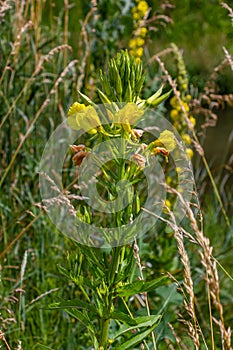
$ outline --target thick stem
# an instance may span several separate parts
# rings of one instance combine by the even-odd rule
[[[105,303],[104,308],[103,316],[101,320],[100,321],[100,334],[99,345],[101,349],[102,350],[106,350],[108,346],[108,337],[110,321],[110,317],[111,311],[113,307],[113,293],[115,286],[115,277],[118,270],[119,262],[121,256],[121,252],[122,248],[120,247],[114,247],[113,250],[111,264],[110,264],[108,280],[109,280],[108,294],[105,295],[104,302]]]
[[[108,291],[105,296],[104,301],[105,305],[104,306],[103,318],[100,321],[100,336],[99,345],[102,350],[106,350],[108,346],[108,337],[110,321],[110,317],[113,306],[113,294],[115,287],[115,281],[116,275],[118,271],[120,261],[124,258],[122,255],[122,249],[126,249],[123,247],[117,246],[112,248],[112,256],[111,263],[109,268],[108,283]],[[125,162],[123,159],[120,163],[118,171],[118,181],[123,180],[125,176]],[[126,140],[122,139],[121,144],[120,155],[124,155],[125,151],[125,141]],[[116,220],[118,224],[121,224],[122,214],[121,212],[116,212]]]
[[[107,349],[108,343],[108,333],[109,329],[110,319],[102,319],[101,322],[101,328],[100,341],[99,343],[101,350],[103,349],[103,350]]]

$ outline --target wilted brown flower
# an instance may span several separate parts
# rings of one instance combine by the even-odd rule
[[[70,145],[71,150],[74,155],[72,159],[74,164],[74,166],[80,166],[83,160],[89,153],[86,149],[86,146],[82,144],[78,145]]]

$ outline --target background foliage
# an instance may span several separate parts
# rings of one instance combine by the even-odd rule
[[[47,217],[41,213],[38,180],[38,165],[48,137],[60,122],[66,117],[68,106],[72,103],[74,92],[77,88],[97,100],[96,89],[99,85],[98,70],[106,66],[107,58],[114,56],[121,48],[127,48],[135,29],[131,10],[136,4],[133,0],[63,1],[16,1],[1,1],[0,21],[1,25],[0,76],[0,232],[1,281],[0,290],[0,330],[5,334],[0,341],[3,348],[20,349],[44,349],[41,344],[56,349],[87,349],[88,339],[81,325],[71,316],[58,310],[49,311],[45,308],[56,297],[75,297],[77,293],[75,286],[62,277],[56,266],[66,264],[67,251],[71,255],[70,259],[75,260],[76,246],[58,233]],[[228,63],[216,70],[226,58],[222,46],[232,53],[232,24],[227,11],[218,1],[183,1],[159,2],[150,0],[148,4],[152,9],[145,25],[148,29],[143,59],[147,72],[146,83],[143,93],[146,98],[161,85],[162,67],[152,57],[167,49],[172,41],[182,50],[189,81],[188,91],[195,101],[202,101],[202,107],[214,113],[219,118],[213,128],[202,128],[206,115],[203,111],[197,116],[197,131],[225,207],[227,217],[232,217],[232,93],[232,68]],[[233,267],[232,250],[232,229],[227,225],[200,155],[196,151],[193,162],[204,219],[205,233],[214,247],[214,255],[227,272],[232,276]],[[183,273],[172,232],[161,227],[150,241],[145,239],[139,242],[140,254],[146,277],[152,278],[155,273],[170,272],[177,280],[182,281]],[[161,302],[165,305],[166,315],[156,332],[159,349],[167,349],[170,343],[179,348],[167,322],[171,323],[187,348],[191,348],[185,326],[177,321],[177,310],[182,309],[183,297],[172,283],[166,290],[162,286],[150,294],[151,309],[154,313]],[[187,242],[185,247],[190,251],[192,272],[203,331],[209,340],[210,335],[204,321],[209,317],[205,295],[205,277],[195,247]],[[219,268],[222,303],[226,310],[225,317],[226,325],[233,327],[232,301],[232,279]],[[159,55],[172,77],[177,78],[177,64],[173,53]],[[158,113],[165,113],[168,118],[171,107],[168,101],[164,106],[158,109]],[[135,309],[140,309],[137,298],[132,301]],[[216,349],[221,348],[218,342]]]

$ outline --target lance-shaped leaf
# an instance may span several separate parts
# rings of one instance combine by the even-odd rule
[[[43,345],[39,343],[37,343],[36,346],[36,348],[43,350],[55,350],[47,346]]]
[[[152,327],[154,326],[154,324],[158,325],[162,317],[161,315],[149,315],[151,316],[146,316],[131,318],[129,323],[126,325],[122,325],[119,330],[115,333],[114,338],[115,339],[127,332],[130,331],[141,328]],[[118,319],[121,321],[126,323],[123,319],[122,313],[121,312],[120,317],[122,319]],[[126,316],[130,317],[127,315],[126,315]],[[134,324],[131,323],[134,322]]]
[[[80,275],[81,276],[75,276],[69,271],[62,266],[61,265],[57,265],[59,272],[69,280],[73,281],[76,285],[79,285],[83,286],[84,285],[92,289],[95,289],[95,287],[91,282],[90,280]]]
[[[50,310],[51,309],[59,309],[74,308],[78,308],[85,309],[95,314],[98,314],[98,310],[90,303],[77,299],[72,299],[74,300],[62,301],[53,303],[48,306]]]
[[[81,93],[82,92],[78,90],[77,93],[78,91],[78,93],[81,97],[84,103],[88,104],[86,105],[96,106],[94,102],[87,96],[85,94]]]
[[[111,104],[111,102],[107,96],[99,89],[97,89],[97,91],[102,102],[102,103],[107,104]]]
[[[168,278],[165,276],[164,276],[157,279],[147,282],[143,280],[138,281],[118,287],[117,289],[116,287],[116,295],[122,297],[128,297],[139,293],[148,292],[155,289],[157,286],[161,285],[164,280]]]
[[[110,316],[111,318],[122,322],[128,324],[126,325],[135,326],[133,327],[134,329],[137,324],[137,323],[135,319],[129,316],[129,315],[119,311],[116,311],[112,312]],[[117,337],[115,334],[115,338]]]
[[[67,308],[69,309],[64,309],[68,314],[76,319],[82,323],[89,331],[95,335],[97,332],[86,313],[83,312],[74,308]]]
[[[158,325],[160,321],[161,317],[162,316],[150,316],[155,319],[151,320],[152,326],[151,325],[148,329],[137,334],[133,334],[131,338],[120,345],[115,347],[116,350],[126,350],[131,348],[140,343],[148,336],[149,336]],[[138,328],[141,326],[139,325],[136,327]],[[130,327],[131,329],[133,328],[131,327]],[[130,330],[129,328],[128,330]]]
[[[157,89],[157,93],[156,91],[151,97],[147,99],[147,103],[150,104],[152,104],[155,100],[159,98],[162,93],[163,88],[163,84],[158,91]]]
[[[158,105],[167,99],[170,95],[172,91],[173,90],[171,90],[159,97],[155,98],[154,97],[157,93],[146,100],[146,104],[151,106],[155,106],[154,107]]]

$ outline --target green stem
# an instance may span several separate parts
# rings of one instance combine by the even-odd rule
[[[104,350],[107,349],[108,343],[108,333],[110,321],[109,317],[108,319],[102,319],[101,322],[101,329],[100,340],[99,344],[101,349],[102,350],[102,347]]]
[[[113,294],[115,287],[115,280],[116,274],[118,270],[122,247],[114,247],[113,250],[111,263],[109,271],[109,276],[108,278],[109,282],[109,286],[108,291],[105,296],[104,301],[105,305],[102,319],[100,321],[100,336],[99,345],[101,349],[102,350],[106,350],[108,345],[108,337],[110,321],[110,317],[111,311],[113,307]]]
[[[105,296],[104,301],[105,305],[104,306],[104,310],[102,319],[100,321],[100,336],[99,345],[101,349],[106,350],[108,346],[108,340],[111,310],[113,309],[113,293],[115,289],[115,281],[119,266],[121,260],[122,262],[124,258],[125,247],[118,246],[114,247],[113,246],[111,263],[109,268],[108,283],[108,291]],[[126,139],[122,138],[121,143],[120,155],[123,159],[120,160],[118,171],[118,181],[125,179],[125,162],[124,158],[125,150],[125,140]],[[120,211],[116,213],[116,220],[118,225],[120,226],[122,218],[122,212]]]

